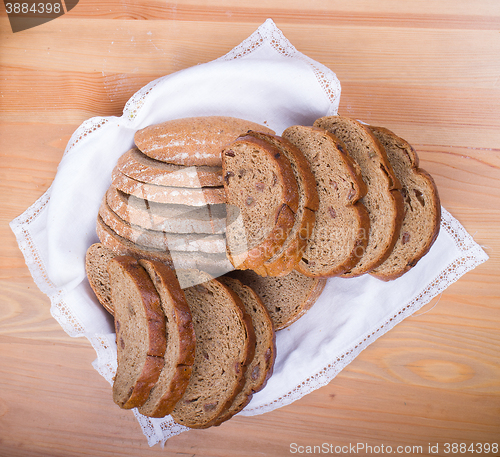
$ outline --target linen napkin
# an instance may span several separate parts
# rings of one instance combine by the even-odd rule
[[[192,116],[225,115],[242,118],[269,126],[278,134],[293,124],[311,125],[320,116],[337,114],[340,96],[340,83],[332,71],[301,53],[287,40],[272,20],[268,19],[248,38],[227,54],[214,61],[183,70],[153,81],[135,94],[126,105],[121,117],[95,117],[84,122],[76,131],[68,144],[51,187],[39,200],[10,224],[36,284],[51,300],[51,313],[71,337],[87,337],[98,355],[92,366],[111,383],[116,369],[116,345],[112,318],[98,303],[86,279],[84,261],[87,248],[97,240],[95,225],[100,202],[111,181],[111,173],[119,157],[132,146],[135,130],[170,119]],[[408,274],[387,284],[369,276],[347,279],[331,278],[312,310],[291,326],[277,333],[277,356],[273,375],[263,390],[256,394],[241,415],[258,415],[289,404],[330,381],[368,345],[428,302],[461,276],[489,258],[461,225],[443,208],[440,234],[430,252]],[[161,419],[146,418],[134,411],[150,446],[187,430],[168,417]]]

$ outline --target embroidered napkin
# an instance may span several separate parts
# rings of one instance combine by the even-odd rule
[[[269,126],[279,134],[288,126],[296,124],[310,125],[320,116],[337,114],[340,95],[340,83],[331,70],[298,52],[269,18],[247,39],[227,54],[214,61],[183,70],[151,82],[128,101],[121,117],[98,117],[87,120],[76,130],[66,149],[51,187],[36,203],[10,223],[36,285],[51,299],[51,313],[69,335],[86,337],[97,352],[94,368],[111,383],[116,369],[116,346],[112,318],[98,303],[86,279],[84,261],[87,248],[97,240],[95,224],[100,202],[111,181],[111,173],[119,157],[132,146],[135,130],[173,118],[209,115],[227,115],[242,118]],[[274,373],[265,388],[254,396],[241,415],[257,415],[291,403],[330,381],[368,345],[428,302],[465,273],[486,260],[487,256],[458,222],[443,208],[440,234],[430,252],[408,274],[388,284],[368,276],[348,279],[331,278],[312,310],[293,325],[277,333],[277,356]],[[151,446],[188,429],[174,423],[171,418],[149,419],[133,410]]]

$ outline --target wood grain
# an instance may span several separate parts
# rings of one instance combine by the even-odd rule
[[[418,455],[430,455],[429,444],[439,444],[443,456],[445,443],[499,442],[500,432],[500,38],[500,3],[496,0],[417,0],[410,2],[387,0],[322,1],[274,0],[259,4],[249,0],[181,1],[82,0],[69,14],[38,27],[12,34],[4,9],[0,9],[0,322],[0,456],[150,456],[283,456],[291,454],[290,444],[342,446],[359,443],[374,446],[423,446]],[[299,50],[334,70],[342,83],[340,113],[387,127],[409,140],[419,153],[421,164],[436,180],[443,203],[491,257],[419,311],[369,346],[329,384],[288,406],[257,417],[237,417],[217,428],[189,431],[169,440],[164,447],[149,448],[134,415],[113,405],[109,384],[91,367],[96,353],[85,338],[69,338],[50,314],[50,300],[36,288],[8,223],[32,204],[50,187],[69,139],[80,123],[93,116],[120,116],[127,99],[152,79],[219,57],[247,37],[269,16]]]

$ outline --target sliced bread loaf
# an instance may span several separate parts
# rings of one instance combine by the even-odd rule
[[[196,207],[180,204],[171,205],[153,202],[124,193],[111,185],[106,194],[106,200],[110,209],[126,222],[136,225],[148,230],[158,230],[173,233],[224,233],[226,225],[226,204],[208,205]]]
[[[142,258],[150,260],[157,260],[162,262],[174,269],[183,268],[196,268],[215,276],[219,276],[233,269],[225,253],[221,254],[197,253],[178,251],[167,251],[150,248],[133,243],[117,234],[98,217],[96,227],[97,235],[103,246],[109,249],[117,255],[128,255],[137,258]]]
[[[390,254],[399,236],[404,210],[404,204],[400,189],[401,184],[395,175],[384,148],[368,128],[356,120],[341,116],[328,116],[316,120],[314,125],[332,133],[345,144],[347,153],[358,165],[367,188],[367,193],[361,200],[368,211],[370,224],[368,243],[358,263],[349,271],[345,272],[343,276],[348,277],[357,276],[371,271],[385,261]]]
[[[218,277],[218,280],[230,288],[239,296],[243,303],[247,313],[251,318],[256,337],[255,346],[255,355],[245,372],[245,383],[243,388],[226,412],[223,412],[219,418],[220,422],[226,421],[245,407],[251,399],[253,394],[259,391],[266,385],[267,381],[272,374],[276,354],[275,333],[273,323],[266,308],[258,295],[255,291],[238,280],[227,276]]]
[[[315,179],[308,161],[300,150],[288,140],[279,136],[256,132],[249,132],[248,135],[262,140],[275,146],[289,161],[298,186],[298,194],[299,198],[297,211],[295,213],[295,221],[291,231],[283,244],[272,257],[265,261],[260,268],[254,270],[263,276],[279,276],[286,275],[295,268],[301,259],[309,238],[312,233],[316,218],[316,212],[319,206],[319,199]]]
[[[326,277],[339,275],[349,270],[356,265],[364,252],[368,241],[368,234],[370,221],[365,206],[359,201],[366,193],[366,187],[356,166],[344,151],[345,147],[339,139],[323,129],[298,125],[287,128],[282,136],[298,147],[309,162],[316,184],[319,197],[319,207],[316,213],[316,223],[309,238],[301,259],[296,269],[309,277]]]
[[[409,270],[427,253],[437,237],[439,232],[441,215],[441,207],[437,189],[433,179],[427,172],[419,167],[419,160],[416,152],[409,143],[386,128],[369,126],[372,132],[383,145],[396,176],[402,184],[402,191],[405,203],[404,218],[398,239],[389,257],[379,266],[370,272],[379,279],[388,280],[396,279]]]
[[[130,224],[126,222],[110,209],[104,197],[99,210],[99,214],[103,221],[116,233],[126,239],[134,243],[147,247],[161,250],[184,251],[188,252],[225,253],[226,249],[225,237],[223,235],[191,234],[185,234],[169,233],[162,231],[144,229],[134,224]]]
[[[197,285],[185,289],[184,292],[191,311],[196,338],[196,354],[190,381],[183,396],[174,409],[171,415],[175,422],[193,428],[205,428],[219,423],[218,418],[231,404],[244,385],[246,368],[253,358],[255,349],[255,336],[251,321],[246,312],[240,298],[230,289],[218,281],[207,276],[204,282],[200,282],[201,272],[182,272],[185,282],[191,273],[194,277],[190,280]]]
[[[284,243],[293,227],[299,202],[298,187],[290,162],[280,150],[271,144],[258,138],[246,135],[239,138],[223,151],[222,165],[229,212],[235,211],[238,216],[234,221],[228,223],[226,229],[226,239],[229,258],[233,265],[238,269],[257,268],[276,253]]]
[[[320,296],[326,284],[327,279],[321,278],[312,278],[304,275],[296,271],[292,271],[288,275],[280,277],[263,277],[250,270],[235,270],[226,274],[229,276],[238,279],[244,284],[251,288],[258,294],[266,308],[273,322],[276,331],[286,328],[306,313]]]
[[[85,265],[86,273],[89,283],[97,298],[100,303],[109,313],[113,314],[113,307],[112,303],[109,276],[107,269],[107,263],[117,255],[105,247],[100,243],[93,243],[88,249],[86,253]]]
[[[115,323],[117,350],[117,369],[113,384],[113,401],[122,408],[128,409],[140,406],[145,402],[158,379],[164,364],[164,356],[166,349],[166,335],[165,316],[161,307],[159,296],[149,276],[133,257],[126,256],[118,256],[109,261],[107,265],[109,276]]]
[[[194,166],[190,167],[165,163],[158,160],[152,159],[141,152],[136,148],[132,148],[120,157],[116,165],[118,170],[125,175],[138,181],[151,184],[173,187],[219,187],[223,185],[221,167]]]
[[[202,206],[214,204],[221,204],[226,202],[225,192],[223,187],[203,187],[199,188],[175,187],[170,187],[144,183],[136,180],[125,175],[115,168],[112,174],[112,186],[127,194],[153,202],[171,204],[180,204],[192,206]]]
[[[170,413],[184,393],[190,378],[195,355],[195,336],[191,314],[185,295],[174,272],[163,263],[141,259],[139,263],[148,273],[158,293],[166,322],[167,349],[164,356],[164,366],[157,381],[144,404],[138,408],[139,413],[151,417],[163,417]]]
[[[147,127],[136,132],[134,139],[137,147],[147,156],[165,162],[187,166],[221,166],[221,150],[240,135],[245,133],[249,130],[255,130],[274,133],[271,129],[253,122],[232,117],[222,116],[203,116],[175,119]]]

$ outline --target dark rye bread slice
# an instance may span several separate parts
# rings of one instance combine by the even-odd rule
[[[149,184],[138,181],[125,175],[115,168],[112,174],[112,185],[116,188],[127,194],[153,202],[171,204],[182,204],[192,206],[203,206],[213,204],[221,204],[226,202],[226,199],[223,187],[203,187],[199,188],[175,187],[161,186],[153,184]]]
[[[160,298],[160,302],[165,316],[166,324],[167,349],[164,356],[164,366],[157,381],[145,403],[139,407],[138,412],[149,417],[164,417],[173,410],[178,400],[182,397],[189,382],[195,355],[195,336],[190,309],[184,293],[174,272],[164,264],[160,262],[140,259],[139,264],[146,270],[152,281]]]
[[[344,153],[345,147],[341,141],[326,130],[314,127],[296,125],[288,128],[283,132],[283,136],[300,149],[308,161],[315,179],[319,200],[319,207],[316,213],[316,223],[309,238],[301,259],[296,269],[303,274],[313,277],[325,277],[336,276],[348,271],[358,263],[368,242],[369,218],[365,207],[359,200],[366,194],[367,190],[355,163]]]
[[[109,276],[107,269],[107,263],[117,255],[105,247],[100,243],[94,243],[87,249],[85,263],[86,274],[90,285],[100,303],[109,313],[113,314],[113,307],[112,303]]]
[[[151,202],[145,199],[126,194],[111,185],[106,193],[106,200],[110,208],[122,219],[127,222],[141,227],[148,230],[158,230],[173,233],[209,233],[216,234],[225,232],[226,222],[226,204],[221,204],[196,207],[180,204],[166,204]]]
[[[196,338],[196,355],[190,380],[184,395],[175,407],[171,414],[175,422],[191,428],[206,428],[220,423],[219,417],[231,404],[244,385],[246,368],[253,359],[255,348],[255,335],[251,321],[240,298],[229,288],[220,282],[205,275],[205,280],[200,282],[201,271],[182,272],[184,281],[195,283],[196,285],[186,288],[184,292],[191,311]]]
[[[234,267],[239,269],[258,268],[278,251],[285,242],[294,224],[299,202],[298,187],[290,162],[280,150],[271,144],[258,138],[247,135],[240,137],[224,150],[222,156],[223,173],[229,213],[236,213],[238,217],[232,216],[233,222],[228,221],[226,229],[226,239],[228,255]]]
[[[116,233],[126,239],[134,243],[147,247],[162,250],[184,251],[189,252],[225,253],[226,248],[225,237],[221,235],[193,234],[185,234],[169,233],[161,231],[144,229],[134,224],[130,224],[126,222],[110,209],[104,197],[98,213],[104,222]]]
[[[291,231],[282,247],[259,268],[254,270],[262,276],[281,276],[287,274],[295,268],[301,259],[314,227],[316,218],[316,212],[319,207],[319,198],[316,186],[316,181],[308,161],[300,150],[288,140],[282,137],[258,132],[248,132],[248,136],[253,136],[269,143],[276,147],[289,161],[298,186],[299,203],[295,216],[295,221]]]
[[[273,371],[276,352],[275,332],[273,323],[267,310],[256,292],[236,279],[226,276],[218,277],[218,280],[233,290],[241,299],[245,307],[247,314],[250,316],[255,332],[256,339],[255,344],[255,354],[245,373],[245,383],[243,388],[240,393],[236,396],[230,408],[219,417],[220,422],[227,420],[240,411],[248,404],[251,399],[253,394],[264,388]]]
[[[128,255],[137,258],[141,258],[160,261],[175,269],[180,268],[195,268],[209,273],[214,276],[219,276],[233,269],[225,253],[221,254],[212,254],[200,252],[196,253],[177,251],[167,251],[150,248],[133,243],[117,234],[98,217],[97,219],[96,228],[97,235],[102,245],[109,249],[117,255]]]
[[[221,150],[238,137],[250,130],[256,130],[270,133],[274,133],[271,129],[253,122],[237,118],[225,116],[201,116],[170,120],[165,122],[147,127],[136,132],[134,139],[137,146],[144,154],[154,159],[170,163],[187,166],[221,166]]]
[[[161,307],[159,296],[148,274],[139,264],[136,259],[128,256],[118,256],[107,263],[114,314],[117,349],[117,369],[113,384],[113,401],[122,408],[127,409],[141,406],[147,399],[151,390],[157,381],[164,364],[164,357],[166,349],[166,335],[165,316]]]
[[[127,176],[136,180],[146,183],[164,186],[177,187],[219,187],[223,185],[222,178],[222,171],[221,167],[210,167],[206,166],[192,167],[170,164],[153,159],[145,155],[137,148],[132,148],[120,157],[116,165],[117,169]]]
[[[316,120],[314,126],[323,128],[337,136],[346,145],[346,150],[350,157],[359,165],[363,179],[367,187],[367,193],[361,200],[368,211],[370,219],[370,226],[368,243],[360,260],[351,270],[343,274],[344,277],[351,277],[370,272],[384,262],[390,254],[399,236],[404,212],[404,204],[400,189],[401,184],[395,175],[384,148],[368,128],[356,120],[340,116],[328,116]]]
[[[409,143],[386,128],[369,126],[372,132],[382,144],[385,149],[396,176],[401,181],[405,207],[404,217],[398,239],[389,257],[378,267],[371,271],[372,275],[383,280],[392,280],[398,278],[413,267],[427,253],[437,237],[440,229],[441,207],[437,188],[432,177],[424,170],[419,167],[419,159],[417,153]]]
[[[326,278],[312,278],[304,275],[294,270],[285,276],[279,277],[263,277],[250,270],[235,270],[226,274],[227,276],[235,278],[251,288],[258,294],[268,311],[274,325],[275,331],[281,330],[287,327],[297,320],[306,313],[317,300],[321,294],[327,282]]]

